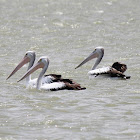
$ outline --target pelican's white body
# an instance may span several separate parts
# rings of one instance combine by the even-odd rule
[[[46,84],[46,83],[41,85],[40,89],[43,90],[51,90],[55,89],[56,90],[61,89],[65,87],[65,83],[63,82],[52,82],[54,83]]]
[[[95,75],[108,73],[111,69],[111,67],[102,67],[104,68],[100,68],[92,70],[87,73],[90,75]]]
[[[50,86],[50,89],[54,89],[56,86],[56,89],[58,85],[58,89],[59,87],[63,87],[62,82],[60,82],[58,83],[60,84],[56,84],[59,82],[57,82],[52,83],[55,78],[54,77],[49,75],[49,76],[42,77],[41,82],[41,84],[42,82],[41,87],[42,85],[44,90],[46,86],[48,88],[46,88],[48,91]],[[31,79],[28,81],[26,83],[27,88],[30,88],[28,87],[32,88],[36,88],[37,83],[37,79],[39,78],[34,78],[36,79]]]

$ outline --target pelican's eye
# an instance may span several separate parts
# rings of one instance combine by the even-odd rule
[[[41,59],[37,62],[41,62],[43,60]]]

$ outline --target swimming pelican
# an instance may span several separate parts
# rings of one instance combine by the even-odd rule
[[[42,90],[40,89],[47,90],[60,90],[64,89],[73,90],[81,90],[86,88],[82,88],[80,85],[80,84],[77,83],[70,79],[64,79],[60,78],[55,80],[51,83],[48,83],[42,84],[42,80],[47,69],[48,69],[49,63],[49,59],[46,57],[41,57],[37,63],[37,64],[30,68],[23,76],[18,82],[29,76],[29,75],[35,71],[40,68],[42,68],[42,70],[37,80],[36,87],[37,89]]]
[[[8,79],[13,75],[24,65],[28,63],[29,63],[29,65],[27,69],[27,71],[32,67],[35,61],[36,55],[34,51],[27,51],[25,55],[22,60],[11,73],[8,77],[7,79]],[[61,77],[61,75],[51,74],[49,75],[45,75],[45,76],[42,81],[43,85],[45,83],[50,83],[57,79],[60,79]],[[33,79],[31,79],[31,75],[30,75],[26,77],[26,86],[35,86],[37,81],[37,78]]]
[[[8,77],[7,79],[8,79],[13,75],[24,65],[28,63],[29,63],[27,70],[29,70],[33,65],[36,57],[35,52],[31,51],[27,51],[25,55],[21,61],[11,73]],[[30,74],[27,78],[26,76],[26,86],[30,85],[28,84],[34,85],[36,83],[36,79],[32,80],[31,81],[31,76]]]
[[[126,65],[119,62],[117,62],[113,63],[113,65],[108,67],[98,68],[100,69],[95,69],[101,61],[104,55],[104,48],[102,47],[96,47],[94,51],[81,63],[74,69],[76,69],[84,64],[94,58],[97,58],[97,60],[96,60],[94,65],[91,71],[88,72],[89,75],[93,75],[97,76],[103,74],[107,74],[111,76],[112,77],[121,77],[125,79],[129,79],[131,77],[129,76],[124,75],[125,70],[126,72],[127,67]]]

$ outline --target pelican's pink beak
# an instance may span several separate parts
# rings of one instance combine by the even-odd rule
[[[6,80],[8,79],[13,75],[24,65],[30,61],[30,58],[26,56],[23,58],[23,59],[16,67],[8,77]]]
[[[87,62],[94,58],[97,58],[98,57],[98,53],[97,55],[96,51],[93,51],[86,59],[75,68],[76,70],[78,68]]]
[[[19,82],[24,79],[35,71],[40,68],[43,68],[44,66],[44,64],[43,63],[39,61],[37,64],[32,67],[23,75],[21,79],[16,82]]]

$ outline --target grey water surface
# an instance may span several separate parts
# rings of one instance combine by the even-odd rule
[[[140,0],[0,0],[0,88],[0,140],[89,140],[140,140]],[[36,51],[37,59],[41,56],[48,56],[50,60],[50,64],[47,73],[51,73],[62,74],[64,78],[71,78],[87,88],[86,90],[78,91],[67,91],[67,90],[51,92],[52,91],[39,91],[35,89],[27,89],[25,85],[25,81],[17,82],[26,71],[27,67],[26,65],[13,76],[9,80],[5,80],[11,72],[20,61],[28,50]],[[125,80],[101,76],[89,78],[87,74],[94,64],[95,60],[93,60],[79,68],[75,70],[75,67],[98,46],[103,46],[105,50],[104,58],[97,68],[114,64],[113,62],[118,61],[127,64],[128,68],[125,75],[131,75],[131,79]],[[39,70],[33,76],[33,78],[38,76]]]

